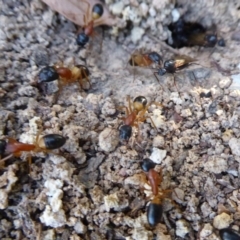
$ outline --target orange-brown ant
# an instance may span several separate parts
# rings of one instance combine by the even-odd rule
[[[89,70],[86,66],[82,65],[75,65],[71,67],[64,67],[62,62],[59,64],[57,64],[53,66],[49,66],[45,67],[39,72],[38,76],[38,80],[37,80],[40,85],[57,80],[58,80],[58,84],[59,90],[58,92],[59,94],[64,86],[75,82],[78,82],[79,86],[79,90],[84,89],[84,83],[86,80],[89,84],[89,86],[91,86],[89,78],[90,72]]]
[[[77,35],[76,41],[77,43],[80,47],[84,47],[89,41],[89,37],[93,34],[94,22],[94,21],[98,19],[103,15],[104,9],[102,5],[103,4],[98,3],[93,6],[92,10],[90,9],[90,5],[88,2],[84,1],[88,6],[87,9],[86,15],[84,15],[84,22],[83,31]],[[102,24],[100,20],[98,24],[99,25],[101,25]]]
[[[156,52],[152,51],[154,52],[146,53],[143,54],[139,52],[135,53],[133,53],[129,61],[129,64],[132,66],[146,67],[152,65],[154,63],[158,65],[160,65],[162,61],[162,57]]]
[[[5,161],[13,156],[18,157],[20,156],[22,152],[35,152],[35,153],[39,152],[43,152],[47,153],[51,150],[57,149],[61,147],[65,144],[66,140],[67,139],[58,134],[49,134],[42,136],[39,135],[41,134],[37,134],[36,140],[33,144],[23,143],[16,140],[8,137],[0,140],[0,154],[2,158],[5,154],[7,156],[0,160],[0,163]]]
[[[134,99],[132,103],[131,104],[130,96],[127,96],[128,106],[129,107],[123,106],[119,108],[121,109],[125,109],[126,113],[126,117],[122,119],[124,123],[125,124],[121,126],[119,130],[119,136],[121,141],[128,141],[131,136],[133,126],[138,127],[139,122],[143,122],[145,121],[147,117],[145,116],[147,109],[148,111],[149,106],[153,104],[163,106],[159,103],[152,102],[148,104],[147,103],[147,99],[143,96],[139,96]],[[154,127],[157,128],[149,115],[148,117],[151,121]]]
[[[159,66],[162,62],[163,61],[161,56],[156,52],[155,51],[147,53],[142,53],[138,51],[132,54],[130,60],[128,62],[131,66],[136,67],[148,67],[152,65],[153,64],[155,64]],[[135,68],[134,70],[134,80],[135,78]]]

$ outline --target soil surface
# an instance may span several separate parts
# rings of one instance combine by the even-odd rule
[[[212,239],[220,240],[219,230],[230,227],[239,232],[240,220],[240,107],[239,103],[240,97],[240,6],[238,1],[179,1],[175,6],[168,0],[140,1],[123,1],[120,7],[119,2],[107,1],[108,8],[126,24],[132,25],[132,28],[106,29],[103,38],[101,29],[96,29],[97,35],[92,38],[86,49],[79,49],[76,43],[77,26],[51,10],[42,2],[35,0],[1,0],[0,21],[0,138],[10,137],[25,143],[33,143],[38,133],[42,135],[53,133],[60,134],[66,138],[66,144],[60,149],[47,153],[23,152],[20,157],[13,157],[2,163],[0,171],[0,239],[65,239],[78,240],[83,239],[100,240],[104,239],[127,240]],[[186,47],[179,49],[173,49],[165,43],[171,36],[168,26],[178,15],[183,16],[186,21],[198,21],[206,27],[217,25],[217,32],[226,42],[226,46],[210,48]],[[91,87],[86,81],[82,90],[77,83],[68,84],[58,93],[59,82],[55,81],[47,84],[44,90],[37,85],[37,75],[43,67],[56,64],[62,61],[65,67],[82,64],[89,68]],[[131,67],[128,62],[132,53],[147,53],[155,50],[166,60],[178,55],[186,55],[196,59],[196,63],[172,75],[154,76],[160,66],[142,67]],[[163,176],[158,189],[160,193],[169,192],[160,198],[163,209],[162,221],[154,227],[149,226],[147,218],[147,209],[154,196],[141,165],[143,158],[149,158],[156,163],[155,171]],[[130,108],[126,97],[130,95],[130,104],[138,96],[145,96],[150,104],[140,121],[135,124],[132,135],[128,143],[119,142],[119,128],[126,116],[123,106]],[[27,163],[31,154],[32,164]]]

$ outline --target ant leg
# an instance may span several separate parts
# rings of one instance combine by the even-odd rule
[[[157,80],[159,83],[160,85],[160,81],[157,76],[158,74],[158,72],[154,72],[154,75]]]
[[[128,94],[127,99],[128,103],[130,112],[131,114],[133,112],[131,104],[131,100],[129,95]],[[128,113],[128,115],[129,115],[129,114]]]
[[[0,158],[0,163],[2,163],[8,159],[9,159],[14,156],[12,155],[14,154],[11,154],[6,157],[1,159]]]
[[[180,92],[178,88],[176,83],[175,74],[173,74],[173,81],[177,91],[177,92],[181,93]]]
[[[127,116],[129,116],[130,112],[129,114],[129,109],[125,106],[120,106],[116,108],[120,110],[120,111],[124,109],[126,113]]]
[[[84,78],[82,79],[86,79],[89,85],[89,88],[91,88],[91,86],[92,86],[90,81],[85,71],[86,70],[81,70],[81,73],[83,71]]]

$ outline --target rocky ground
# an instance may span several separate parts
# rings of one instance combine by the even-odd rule
[[[240,66],[240,6],[238,1],[178,1],[177,5],[172,4],[170,0],[160,1],[126,1],[106,2],[113,14],[132,27],[123,29],[108,29],[104,36],[101,49],[101,34],[92,39],[88,47],[80,51],[75,42],[76,34],[76,26],[51,10],[44,4],[37,0],[8,1],[1,0],[0,31],[0,132],[1,138],[9,136],[24,142],[32,142],[40,130],[42,134],[57,133],[67,138],[66,144],[59,150],[49,154],[39,153],[32,153],[32,162],[30,172],[25,153],[19,158],[10,158],[0,170],[0,239],[75,239],[128,239],[140,240],[149,239],[219,239],[219,229],[230,227],[239,231],[240,221],[240,123],[240,104],[239,70]],[[226,40],[226,48],[217,46],[213,49],[192,47],[173,49],[164,42],[171,36],[167,26],[180,15],[189,21],[200,21],[204,26],[217,25],[219,35]],[[64,88],[56,101],[54,91],[57,87],[57,81],[51,84],[49,95],[45,95],[36,84],[38,71],[47,65],[52,65],[62,60],[66,66],[74,60],[76,64],[87,64],[91,74],[90,78],[92,87],[85,91],[79,91],[77,84],[72,84]],[[157,51],[166,59],[176,54],[184,54],[197,59],[199,65],[194,65],[176,74],[174,84],[172,75],[165,75],[157,80],[153,75],[154,70],[147,68],[133,68],[127,65],[131,54],[135,50],[144,48],[146,52]],[[163,179],[159,190],[170,189],[172,193],[169,198],[163,199],[164,211],[162,222],[152,229],[147,223],[146,210],[150,200],[145,174],[141,168],[141,161],[147,157],[157,163],[155,171],[163,171]],[[149,102],[154,101],[163,105],[150,105],[147,114],[155,122],[156,128],[152,126],[150,118],[139,124],[128,144],[119,143],[118,128],[122,123],[119,106],[129,106],[126,100],[127,94],[133,99],[140,95],[145,96]]]

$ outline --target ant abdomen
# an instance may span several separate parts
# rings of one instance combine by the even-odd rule
[[[240,234],[236,231],[232,229],[228,228],[224,228],[224,229],[219,230],[220,236],[222,240],[240,240]]]
[[[132,132],[132,127],[129,125],[122,125],[119,130],[119,135],[120,141],[128,141],[130,139]]]
[[[41,137],[40,138],[38,142],[39,147],[45,149],[52,150],[57,149],[61,147],[65,144],[66,140],[66,138],[58,134],[48,134]]]
[[[48,66],[40,70],[39,74],[38,75],[38,83],[41,83],[54,81],[58,79],[59,77],[59,75],[54,67]]]
[[[99,19],[103,14],[104,10],[102,4],[98,3],[99,4],[95,4],[92,9],[92,16],[93,20]]]
[[[157,225],[161,221],[163,212],[163,206],[158,198],[155,198],[149,205],[147,211],[147,218],[149,225],[153,227]]]

